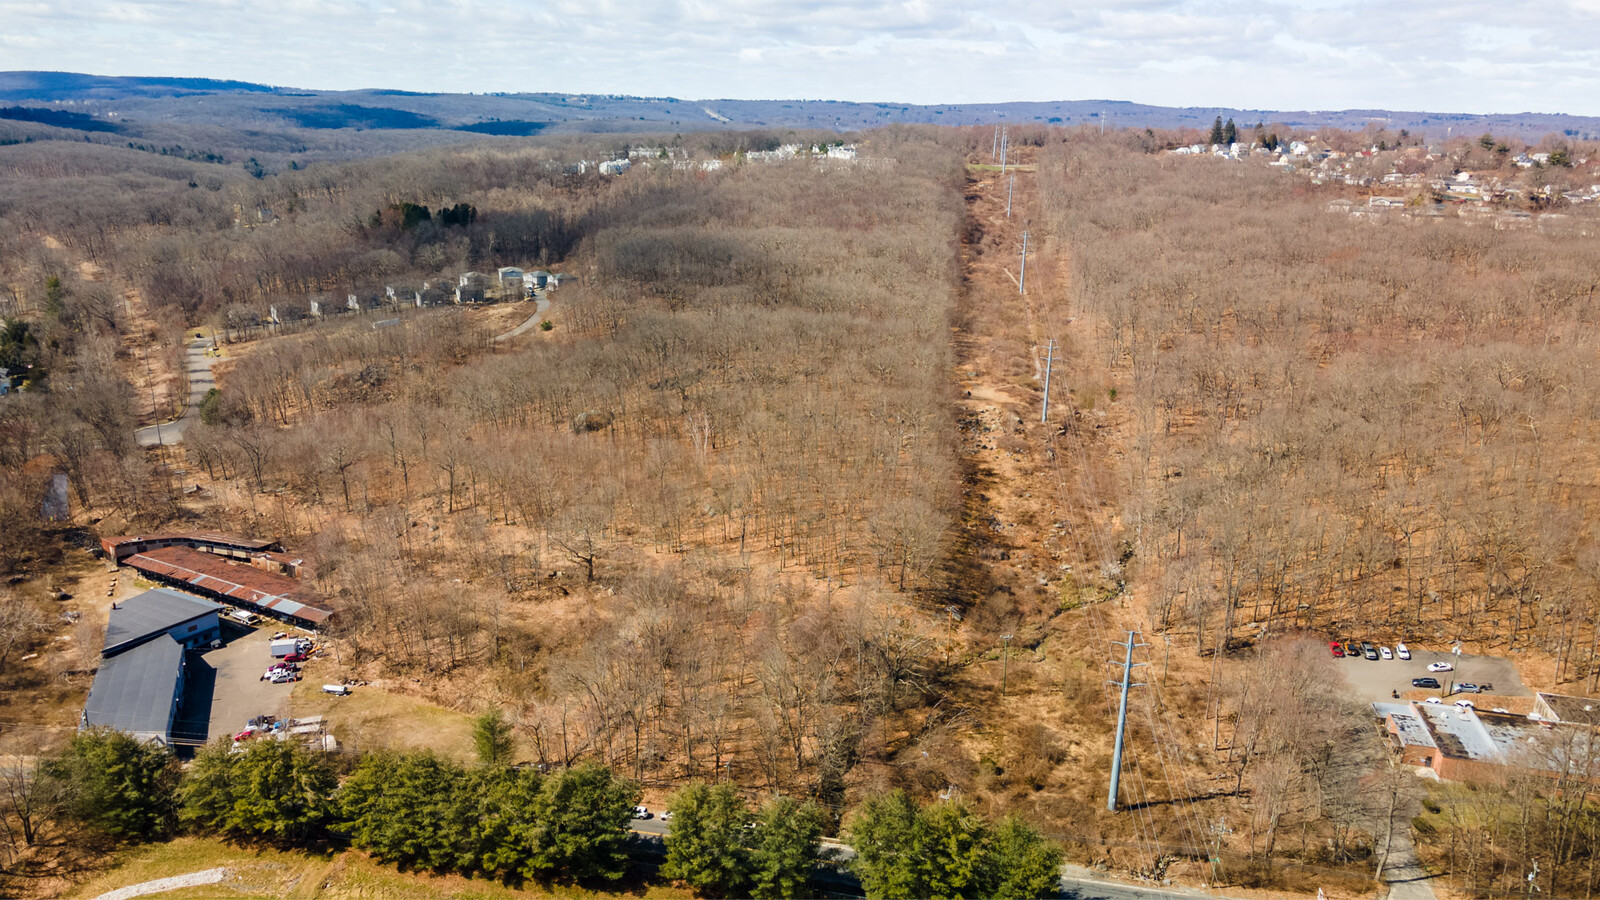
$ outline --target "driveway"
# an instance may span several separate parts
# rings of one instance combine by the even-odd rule
[[[528,331],[541,321],[545,312],[550,308],[547,291],[536,294],[535,311],[528,319],[513,329],[492,338],[492,342],[501,342],[520,335]]]
[[[205,353],[214,346],[214,339],[197,338],[189,342],[186,353],[186,366],[189,388],[186,405],[181,415],[172,421],[137,429],[135,436],[139,447],[170,446],[181,443],[185,431],[198,416],[200,406],[209,391],[215,384],[211,369],[214,358]]]
[[[1433,676],[1446,688],[1454,682],[1468,682],[1493,685],[1493,695],[1520,697],[1531,696],[1511,662],[1499,657],[1462,655],[1458,661],[1447,649],[1430,649],[1408,644],[1413,658],[1408,661],[1399,659],[1371,661],[1359,657],[1337,661],[1346,681],[1358,698],[1364,701],[1391,701],[1394,691],[1403,695],[1412,690],[1412,678]],[[1456,665],[1454,672],[1432,673],[1427,671],[1428,664],[1438,660]]]

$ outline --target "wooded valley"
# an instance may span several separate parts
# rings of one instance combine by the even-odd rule
[[[0,682],[9,691],[80,697],[93,662],[52,649],[56,579],[98,536],[200,530],[273,537],[309,558],[343,671],[460,714],[503,713],[527,763],[559,769],[596,762],[651,791],[719,780],[814,801],[828,833],[849,832],[857,805],[963,800],[974,810],[1060,841],[1069,859],[1158,880],[1360,894],[1415,825],[1423,859],[1475,897],[1517,888],[1526,857],[1542,858],[1552,892],[1592,890],[1600,813],[1576,782],[1517,781],[1464,795],[1396,769],[1369,704],[1345,695],[1328,639],[1404,640],[1512,657],[1528,683],[1575,695],[1600,688],[1600,493],[1593,482],[1600,215],[1559,193],[1593,175],[1594,147],[1571,145],[1572,171],[1523,174],[1491,147],[1462,139],[1429,152],[1428,171],[1496,169],[1540,199],[1490,210],[1560,211],[1562,227],[1503,228],[1455,203],[1435,215],[1351,216],[1376,188],[1314,181],[1289,167],[1168,152],[1193,134],[1016,128],[1006,173],[991,163],[989,130],[898,127],[856,136],[859,158],[754,162],[737,132],[639,139],[666,161],[607,176],[576,163],[618,154],[611,137],[487,141],[266,174],[117,147],[49,140],[0,147],[0,361],[15,388],[0,405]],[[218,339],[217,388],[177,446],[139,447],[133,432],[182,405],[185,344]],[[508,265],[572,275],[542,302],[424,303],[468,273]],[[1120,812],[1104,811],[1122,648],[1132,631],[1140,642]],[[70,733],[0,727],[0,754],[56,752]],[[60,472],[71,486],[67,519],[41,517]],[[1422,139],[1383,135],[1397,167],[1421,156]],[[1408,211],[1435,209],[1434,190],[1407,187]],[[351,297],[376,313],[312,316]],[[1041,415],[1049,340],[1051,409]],[[367,735],[347,750],[391,752]]]

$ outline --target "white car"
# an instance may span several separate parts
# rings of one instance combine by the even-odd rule
[[[651,812],[644,806],[635,806],[633,813],[633,819],[648,819],[652,818]]]
[[[660,813],[659,818],[662,822],[670,821],[673,816],[672,812],[669,810]]]
[[[1449,663],[1440,661],[1429,664],[1427,668],[1428,672],[1447,672],[1453,670],[1453,666]]]
[[[1395,649],[1396,655],[1402,660],[1411,660],[1411,654],[1407,646],[1403,643],[1397,643],[1394,649]]]
[[[1387,660],[1394,660],[1394,653],[1389,647],[1384,646],[1379,648],[1382,659]]]
[[[1434,704],[1440,704],[1443,702],[1437,697],[1429,697],[1423,702]]]

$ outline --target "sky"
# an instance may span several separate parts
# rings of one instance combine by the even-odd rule
[[[41,69],[111,75],[176,75],[234,79],[316,89],[386,88],[449,92],[534,91],[670,96],[688,99],[825,99],[929,104],[1105,99],[1164,105],[1286,110],[1376,108],[1472,113],[1541,112],[1600,115],[1600,0],[936,0],[156,0],[0,0],[0,70]]]

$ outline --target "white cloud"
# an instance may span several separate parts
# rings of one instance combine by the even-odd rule
[[[1045,5],[1014,0],[976,4],[951,0],[278,0],[86,0],[69,4],[0,0],[0,67],[235,78],[314,88],[388,87],[444,91],[539,90],[669,95],[690,98],[823,98],[933,103],[1045,99],[1121,99],[1158,104],[1288,109],[1378,107],[1470,112],[1541,111],[1600,115],[1600,0],[1542,0],[1537,5],[1488,0],[1416,0],[1402,5],[1368,0],[1062,0]]]

